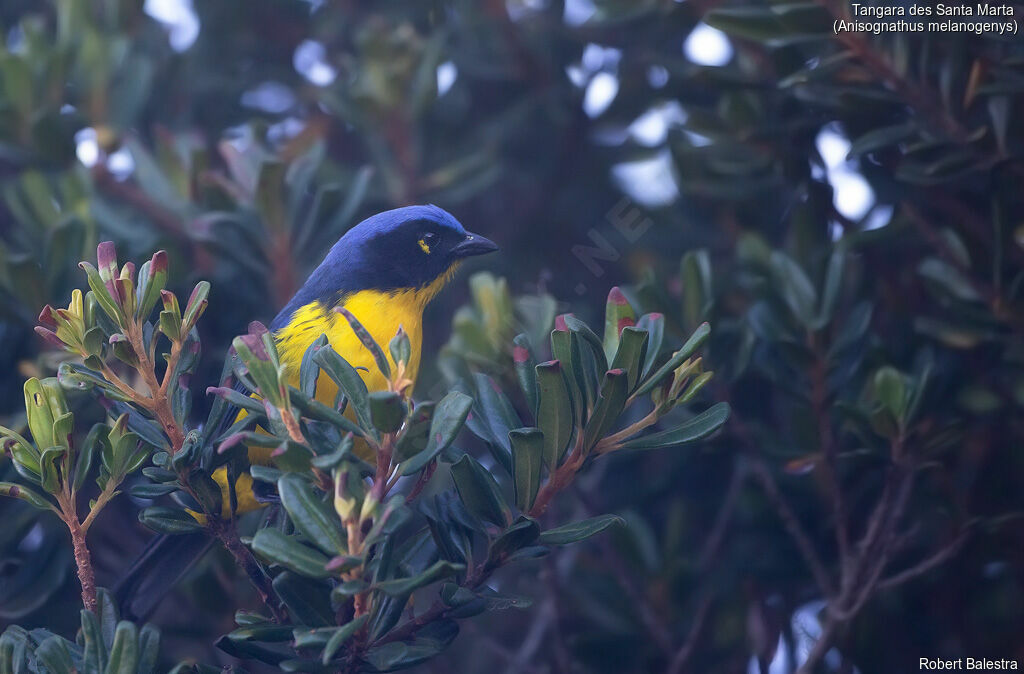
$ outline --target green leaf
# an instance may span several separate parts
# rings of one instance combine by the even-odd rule
[[[814,318],[814,312],[818,302],[817,293],[813,285],[802,268],[791,258],[780,251],[774,251],[771,256],[770,264],[774,280],[783,299],[789,307],[795,317],[805,325],[812,325]]]
[[[41,485],[45,491],[51,494],[56,494],[60,490],[61,478],[61,471],[58,463],[66,454],[68,450],[64,447],[49,447],[43,451],[40,459],[41,477]]]
[[[181,336],[181,327],[180,320],[171,312],[165,310],[160,312],[158,321],[161,332],[172,340],[178,340]]]
[[[370,351],[373,356],[378,368],[385,378],[390,379],[391,375],[391,370],[386,356],[381,348],[371,335],[354,315],[344,307],[338,307],[334,310],[339,313],[347,320],[357,337],[366,348]]]
[[[364,432],[361,428],[335,409],[324,404],[313,398],[307,397],[294,388],[290,388],[290,397],[293,404],[304,416],[317,421],[323,421],[337,427],[343,431],[363,438]]]
[[[333,556],[348,550],[341,531],[338,518],[332,507],[316,495],[306,480],[296,473],[289,473],[281,477],[277,483],[281,502],[297,530],[324,553]]]
[[[354,411],[360,427],[366,432],[370,432],[374,429],[370,413],[368,392],[366,385],[356,370],[331,347],[327,346],[318,350],[313,357],[315,361],[320,367],[338,386],[340,390],[347,398],[350,406]]]
[[[647,393],[669,376],[706,341],[710,333],[710,327],[708,323],[702,323],[679,350],[675,352],[669,360],[644,382],[633,396],[639,396]]]
[[[313,356],[328,343],[326,335],[322,334],[314,340],[304,352],[300,366],[299,389],[303,395],[309,398],[315,398],[316,390],[316,384],[319,373],[319,367],[314,361]]]
[[[500,565],[513,553],[535,542],[539,535],[540,531],[538,523],[529,517],[521,516],[510,526],[492,543],[488,555],[488,564]]]
[[[907,408],[908,394],[905,378],[899,371],[891,367],[887,366],[881,368],[875,373],[873,381],[875,395],[879,402],[898,422],[902,422]]]
[[[138,517],[140,522],[147,527],[159,533],[175,535],[201,530],[202,526],[187,513],[177,508],[158,506],[152,506],[140,511]]]
[[[582,541],[604,530],[613,525],[625,525],[625,520],[615,515],[602,515],[580,521],[571,523],[542,532],[539,537],[539,543],[547,545],[563,545]]]
[[[514,487],[516,505],[521,511],[526,512],[531,508],[536,498],[540,486],[543,463],[544,439],[543,433],[538,428],[523,428],[510,431],[509,438],[511,443]]]
[[[58,379],[65,388],[83,391],[87,391],[95,387],[99,387],[107,398],[117,401],[128,401],[127,397],[107,382],[99,372],[78,364],[65,361],[58,368]]]
[[[644,330],[634,327],[625,327],[621,333],[618,348],[612,359],[611,369],[617,369],[624,370],[628,375],[628,391],[632,391],[640,380],[643,372],[643,365],[648,348],[649,334]]]
[[[969,302],[979,301],[980,297],[968,277],[955,267],[943,260],[936,258],[927,258],[919,264],[917,270],[920,275],[938,287],[942,289],[952,297],[962,301]]]
[[[540,399],[537,416],[538,426],[543,433],[544,441],[543,457],[550,471],[554,471],[568,448],[572,438],[574,427],[573,401],[564,378],[560,361],[555,360],[540,364],[535,368],[540,391]]]
[[[138,646],[138,632],[136,627],[133,623],[126,621],[121,621],[117,625],[106,669],[106,674],[137,674],[139,657]]]
[[[564,317],[565,323],[569,330],[580,337],[584,343],[585,342],[594,358],[597,372],[603,372],[608,369],[607,360],[605,354],[604,343],[588,325],[574,316],[567,314]]]
[[[103,445],[103,439],[110,431],[104,423],[97,423],[90,430],[80,448],[78,449],[72,476],[72,488],[77,492],[84,484],[93,465],[97,448]]]
[[[728,403],[722,402],[714,405],[700,414],[672,429],[640,437],[633,440],[629,440],[621,444],[621,449],[638,450],[644,450],[681,445],[701,439],[708,436],[722,426],[728,418],[730,411]]]
[[[680,273],[683,289],[683,316],[687,329],[697,325],[704,319],[710,304],[712,295],[710,259],[706,249],[688,251],[683,257],[681,262]]]
[[[642,377],[645,377],[652,369],[659,356],[664,337],[664,332],[665,320],[663,314],[659,313],[651,313],[641,316],[635,327],[648,333],[648,341],[646,354],[644,358]]]
[[[433,415],[436,408],[436,402],[428,401],[416,404],[395,444],[395,460],[402,463],[425,449],[430,437],[429,433]]]
[[[36,446],[40,448],[47,448],[52,447],[56,444],[53,437],[53,426],[55,419],[54,411],[50,405],[48,393],[39,379],[32,377],[24,383],[24,400],[29,430]],[[63,409],[59,409],[60,414],[67,413],[66,404]]]
[[[735,36],[762,43],[771,47],[780,47],[797,43],[827,39],[829,26],[829,16],[825,10],[813,2],[784,2],[765,7],[753,6],[726,7],[713,10],[706,15],[704,20],[713,27]]]
[[[429,435],[426,448],[405,462],[402,471],[402,475],[410,475],[417,472],[427,465],[434,457],[449,446],[454,440],[464,425],[473,405],[473,399],[462,393],[451,391],[435,407],[431,420]]]
[[[137,295],[139,299],[135,317],[144,320],[148,318],[160,297],[160,291],[164,289],[167,281],[167,253],[161,249],[139,269]]]
[[[818,317],[813,326],[816,330],[824,327],[833,317],[841,286],[845,265],[845,252],[841,247],[836,247],[831,254],[826,271]]]
[[[301,575],[312,578],[327,578],[330,574],[325,568],[329,559],[323,554],[272,528],[259,529],[253,538],[251,544],[253,551],[263,558]]]
[[[402,425],[408,411],[405,401],[400,394],[390,391],[377,391],[369,393],[368,397],[371,419],[374,427],[385,434],[397,431]]]
[[[365,625],[369,617],[368,613],[360,616],[343,626],[335,629],[324,648],[322,656],[322,663],[326,666],[343,645]]]
[[[500,488],[492,475],[472,456],[465,454],[451,466],[451,474],[460,498],[468,510],[477,517],[500,527],[506,527],[511,520],[512,513],[501,492]]]
[[[408,336],[403,327],[400,327],[398,333],[393,337],[389,343],[389,350],[392,360],[395,364],[405,363],[407,367],[411,359],[411,343]]]
[[[313,627],[333,625],[335,617],[330,605],[328,586],[322,581],[316,581],[291,572],[286,571],[276,576],[272,583],[274,590],[284,603],[295,624]]]
[[[513,407],[496,382],[490,377],[481,373],[475,373],[473,377],[476,390],[478,396],[477,405],[494,441],[507,452],[511,451],[507,434],[509,430],[523,426]]]
[[[428,568],[412,577],[397,579],[393,579],[377,583],[372,588],[393,597],[407,596],[416,590],[439,580],[459,573],[465,569],[465,565],[452,563],[446,560],[439,560]]]
[[[54,510],[54,506],[42,496],[28,488],[21,485],[8,482],[0,482],[0,496],[15,498],[21,499],[36,508],[43,510]]]
[[[70,674],[76,670],[67,646],[67,642],[64,638],[57,636],[51,636],[42,641],[36,649],[35,654],[40,663],[44,665],[49,674]],[[2,662],[0,662],[0,671],[6,671]]]
[[[126,323],[126,319],[120,306],[111,295],[96,269],[92,265],[87,262],[82,262],[78,265],[86,272],[88,283],[96,300],[99,305],[115,324],[123,328]]]
[[[206,281],[199,281],[195,287],[186,306],[182,322],[182,333],[187,334],[193,329],[205,310],[208,304],[208,298],[211,287],[210,283]]]
[[[852,159],[899,143],[917,136],[918,132],[918,124],[911,122],[888,126],[877,127],[852,140],[846,159]]]
[[[20,473],[27,472],[32,480],[37,482],[41,472],[39,461],[40,456],[36,447],[19,434],[7,428],[0,426],[0,437],[3,441],[0,445],[0,450],[8,454],[14,463],[16,468]]]
[[[588,451],[610,431],[624,408],[628,395],[628,374],[620,368],[606,372],[597,404],[593,413],[588,421],[584,434],[584,452]]]
[[[81,617],[81,630],[83,642],[83,661],[88,671],[100,673],[106,671],[107,653],[103,638],[99,620],[96,615],[89,611],[83,609],[80,613]]]
[[[624,328],[634,326],[636,318],[635,312],[625,296],[618,287],[613,287],[609,293],[606,303],[603,346],[603,351],[607,361],[611,361],[619,350],[620,336]]]
[[[536,363],[531,351],[529,340],[525,334],[521,334],[514,337],[513,362],[517,378],[531,412],[536,419],[538,412],[538,386],[535,369]]]
[[[581,425],[585,422],[587,411],[587,399],[584,390],[586,386],[582,373],[578,373],[573,358],[573,335],[567,329],[561,330],[556,328],[551,333],[552,357],[559,363],[566,384],[571,397],[571,408],[574,416],[573,424]]]

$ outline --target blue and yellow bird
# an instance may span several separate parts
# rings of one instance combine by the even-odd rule
[[[370,392],[387,389],[387,382],[376,366],[371,353],[360,341],[345,318],[334,309],[342,306],[355,316],[379,344],[387,345],[401,327],[407,333],[412,349],[405,376],[414,382],[419,368],[423,330],[422,320],[425,307],[446,285],[464,259],[498,250],[496,245],[485,237],[467,231],[449,212],[432,205],[404,207],[379,213],[354,226],[339,240],[270,325],[282,362],[287,366],[292,385],[297,386],[302,356],[313,341],[324,334],[333,348],[360,372]],[[156,537],[126,576],[117,590],[125,613],[140,619],[147,616],[173,584],[209,545],[208,536],[198,535],[189,541],[187,536]],[[251,510],[259,506],[253,494],[251,477],[244,475],[236,482],[237,512]],[[315,398],[333,406],[338,389],[328,377],[319,377]],[[250,447],[249,456],[251,463],[265,464],[270,461],[269,451]],[[228,504],[226,474],[222,469],[214,476],[225,492],[224,504]]]

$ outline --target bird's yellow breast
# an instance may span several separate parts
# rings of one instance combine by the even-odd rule
[[[334,310],[317,301],[297,309],[289,323],[275,334],[280,358],[288,367],[289,384],[298,387],[301,358],[312,342],[322,334],[326,336],[331,347],[358,370],[370,391],[385,390],[388,382],[377,366],[372,353],[359,339],[346,319]],[[392,368],[396,367],[387,346],[401,327],[408,336],[411,347],[410,362],[405,366],[408,379],[415,380],[419,365],[422,339],[422,314],[429,297],[424,297],[427,289],[390,292],[368,290],[357,292],[345,299],[343,305],[367,330],[384,352]],[[325,404],[333,406],[338,389],[330,377],[319,377],[315,398]]]
[[[321,335],[326,335],[330,345],[360,373],[369,391],[387,390],[388,383],[368,348],[358,338],[348,321],[331,307],[319,302],[313,302],[297,309],[287,324],[275,332],[275,340],[281,362],[286,366],[289,384],[298,388],[302,357],[310,345]],[[406,364],[405,377],[415,382],[420,362],[423,312],[429,302],[444,286],[455,272],[455,264],[429,285],[419,288],[390,291],[363,290],[346,296],[341,303],[367,330],[384,352],[393,371],[396,367],[387,345],[400,328],[404,329],[410,341],[410,362]],[[316,400],[334,407],[338,391],[336,384],[326,375],[317,380]],[[251,463],[266,465],[272,463],[271,448],[249,447],[248,456]],[[221,486],[224,495],[225,517],[229,517],[226,470],[220,468],[214,478]],[[369,448],[359,441],[353,451],[369,460]],[[257,506],[242,508],[240,495],[238,512],[244,512]],[[246,416],[243,409],[237,418]]]

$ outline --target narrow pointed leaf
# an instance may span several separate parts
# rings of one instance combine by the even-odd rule
[[[543,457],[550,471],[554,471],[567,450],[572,437],[574,426],[573,403],[563,375],[560,362],[556,360],[540,364],[535,368],[540,391],[540,399],[537,416],[538,426],[543,433],[544,441]]]
[[[363,627],[369,618],[369,614],[365,614],[356,618],[350,622],[334,631],[324,648],[322,656],[322,664],[327,665],[342,646]]]
[[[50,510],[54,508],[49,501],[39,494],[24,486],[8,482],[0,482],[0,496],[20,499],[41,510]]]
[[[126,621],[121,621],[117,625],[106,669],[106,674],[137,674],[139,657],[138,646],[138,632],[136,627],[133,623]]]
[[[513,478],[515,490],[515,499],[517,507],[522,511],[526,512],[531,508],[536,498],[540,485],[543,461],[544,439],[543,433],[538,428],[523,428],[510,431],[509,436],[512,450],[513,466]]]
[[[671,358],[642,384],[634,395],[643,395],[649,392],[676,369],[704,343],[710,334],[710,327],[708,323],[703,323],[694,332],[683,346],[673,354]]]
[[[730,411],[728,403],[721,402],[674,428],[627,441],[621,445],[622,449],[637,450],[644,450],[681,445],[701,439],[713,433],[727,421]]]
[[[626,327],[622,330],[619,340],[618,348],[613,357],[611,368],[624,370],[627,374],[628,390],[632,391],[640,380],[644,367],[644,363],[648,347],[649,337],[647,331],[633,327]]]
[[[410,475],[419,471],[441,452],[450,446],[464,425],[473,405],[473,399],[466,395],[452,390],[435,407],[431,420],[429,434],[426,446],[423,450],[404,463],[402,475]]]
[[[474,458],[467,454],[451,465],[451,474],[460,498],[468,510],[477,517],[501,527],[507,526],[511,519],[511,510],[506,502],[494,477]]]
[[[439,560],[427,569],[412,577],[388,580],[375,584],[373,589],[394,597],[407,595],[420,588],[430,584],[438,580],[455,574],[465,569],[464,565],[450,562],[446,560]]]
[[[538,542],[545,545],[563,545],[582,541],[604,530],[613,525],[624,525],[624,521],[621,517],[609,514],[571,523],[542,532],[539,537]]]
[[[649,335],[646,354],[644,358],[642,377],[646,377],[653,367],[660,353],[664,337],[664,328],[665,320],[663,314],[659,313],[651,313],[643,315],[637,322],[636,328],[646,330]]]
[[[593,414],[588,421],[584,434],[584,451],[588,450],[611,430],[622,411],[628,396],[628,374],[620,368],[606,372],[599,398]]]
[[[314,578],[325,578],[330,575],[325,567],[329,560],[325,555],[309,547],[273,528],[265,528],[259,530],[253,538],[251,546],[255,553],[271,562],[304,576]]]
[[[603,346],[606,361],[611,362],[619,348],[620,336],[624,328],[634,326],[636,318],[635,312],[624,295],[618,287],[613,287],[609,293],[606,304]]]
[[[538,387],[535,370],[536,362],[531,352],[529,340],[524,333],[514,337],[513,361],[518,381],[530,410],[536,419],[539,404]]]
[[[289,473],[278,479],[278,490],[283,506],[296,529],[308,540],[326,554],[334,556],[347,550],[337,516],[330,505],[316,496],[311,486],[299,474]]]
[[[355,316],[344,307],[337,307],[335,310],[343,316],[348,322],[358,338],[366,348],[370,351],[373,356],[378,368],[385,378],[391,379],[391,371],[389,363],[383,351],[372,336]]]
[[[313,357],[315,361],[321,368],[336,384],[349,401],[349,405],[353,409],[360,427],[367,432],[372,432],[373,426],[369,406],[368,392],[365,384],[357,371],[331,347],[325,346],[317,351]]]

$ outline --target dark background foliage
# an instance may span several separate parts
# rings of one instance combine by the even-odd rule
[[[503,588],[534,597],[532,608],[491,613],[424,671],[749,671],[801,661],[823,627],[834,652],[828,671],[907,672],[922,657],[1024,657],[1024,532],[1020,517],[1024,479],[1024,266],[1024,42],[1015,36],[938,33],[905,35],[832,34],[831,20],[850,11],[845,3],[581,0],[335,2],[294,0],[6,1],[0,7],[0,423],[18,426],[24,377],[51,375],[55,361],[31,332],[41,305],[61,305],[82,280],[75,266],[101,240],[114,239],[124,258],[142,259],[165,247],[179,296],[201,278],[213,282],[198,381],[214,382],[229,342],[250,320],[271,318],[343,231],[373,212],[408,203],[436,203],[501,244],[502,253],[475,264],[507,278],[514,294],[548,291],[586,318],[599,318],[609,286],[621,284],[638,307],[665,313],[674,339],[682,339],[703,319],[715,326],[707,364],[718,373],[710,397],[733,403],[733,419],[703,450],[615,456],[588,474],[560,507],[573,516],[617,512],[631,525],[500,577]],[[73,633],[78,596],[62,529],[18,503],[0,502],[0,620]],[[211,643],[232,627],[232,609],[254,602],[227,558],[213,555],[157,615],[172,659],[230,662]],[[123,498],[92,532],[100,585],[112,584],[149,535],[135,520],[139,504]],[[426,364],[448,339],[453,312],[470,297],[464,275],[428,310]],[[443,375],[428,366],[417,386],[426,393]],[[846,612],[832,619],[818,612],[826,599]],[[493,369],[509,368],[507,352],[493,357]],[[869,536],[876,519],[886,535]]]

